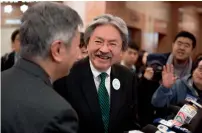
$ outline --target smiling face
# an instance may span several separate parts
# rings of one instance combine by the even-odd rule
[[[192,42],[193,44],[192,40],[186,37],[178,37],[176,41],[174,42],[173,47],[173,53],[174,57],[178,60],[186,60],[191,56],[193,48],[192,45]]]
[[[89,40],[87,50],[88,48],[89,57],[93,65],[97,70],[101,71],[105,71],[108,69],[115,63],[119,60],[120,60],[120,56],[122,51],[122,39],[120,33],[114,26],[110,25],[106,24],[108,25],[103,25],[96,27]]]

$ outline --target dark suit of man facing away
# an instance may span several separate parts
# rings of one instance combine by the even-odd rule
[[[41,67],[34,63],[24,59],[20,59],[15,66],[8,70],[2,73],[2,79],[1,83],[2,91],[2,133],[29,133],[52,132],[59,132],[57,131],[63,132],[67,131],[74,132],[78,127],[77,123],[78,119],[76,113],[68,103],[52,89],[52,85],[50,81],[49,77],[45,71]]]
[[[76,133],[78,128],[78,118],[76,113],[69,103],[58,94],[52,87],[52,82],[67,75],[75,60],[77,60],[77,49],[79,45],[80,35],[78,31],[78,26],[82,23],[81,19],[76,12],[67,6],[60,4],[49,2],[42,2],[30,7],[24,14],[22,18],[22,24],[20,28],[20,37],[21,51],[20,55],[22,58],[18,60],[16,64],[11,68],[2,72],[1,84],[2,100],[1,113],[2,118],[1,125],[1,133]]]

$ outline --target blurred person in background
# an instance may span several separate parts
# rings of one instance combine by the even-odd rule
[[[145,67],[146,69],[146,64],[147,60],[148,52],[147,52],[144,50],[140,50],[138,53],[138,58],[135,64],[136,68],[136,71],[138,79],[141,78],[144,73]]]
[[[163,66],[167,64],[173,64],[174,68],[173,69],[174,73],[177,78],[182,78],[191,73],[192,64],[192,60],[191,58],[192,52],[196,46],[196,39],[193,34],[190,33],[186,31],[182,31],[178,33],[174,39],[172,46],[172,53],[160,54],[153,53],[155,54],[148,54],[147,59],[145,71],[143,75],[144,75],[139,81],[140,87],[138,87],[139,100],[137,101],[142,102],[143,100],[145,104],[139,104],[141,103],[137,104],[142,106],[139,109],[142,117],[144,117],[144,115],[148,115],[148,118],[152,118],[149,120],[142,123],[148,122],[151,122],[153,118],[158,117],[163,117],[167,116],[167,106],[163,107],[157,108],[152,105],[151,102],[153,94],[157,89],[160,85],[162,78],[162,74]],[[147,109],[150,113],[143,111]]]
[[[123,52],[123,54],[121,64],[122,65],[126,67],[132,71],[132,72],[136,72],[136,68],[135,64],[136,64],[138,58],[138,54],[139,48],[136,44],[135,42],[130,41],[128,45],[128,46],[127,50]]]
[[[178,104],[187,98],[190,98],[194,100],[195,101],[200,101],[198,102],[202,103],[202,57],[199,57],[194,64],[192,70],[192,74],[190,75],[188,75],[181,79],[178,79],[175,83],[176,78],[177,78],[174,73],[174,70],[173,65],[168,65],[167,63],[166,67],[165,65],[162,74],[162,84],[156,91],[153,96],[152,100],[152,104],[157,107],[162,107],[167,106],[171,104],[174,105]]]
[[[151,103],[152,96],[156,89],[159,85],[155,83],[157,82],[152,80],[154,74],[153,69],[150,65],[146,64],[147,60],[148,52],[144,51],[140,51],[139,57],[141,57],[138,62],[139,70],[137,74],[138,78],[138,112],[140,125],[143,127],[147,125],[148,124],[152,124],[155,117],[155,109]]]
[[[14,64],[20,57],[19,55],[20,47],[20,43],[19,38],[20,40],[19,35],[19,29],[17,29],[12,33],[11,37],[12,47],[12,52],[8,53],[1,57],[1,71],[7,70],[7,69],[11,68]]]
[[[171,53],[161,54],[149,54],[148,57],[148,61],[152,61],[155,60],[159,61],[162,65],[171,64],[173,64],[174,68],[174,74],[175,74],[177,78],[182,78],[185,76],[190,74],[192,66],[192,60],[191,56],[193,51],[196,46],[196,39],[193,34],[186,31],[182,31],[178,33],[175,38],[172,45],[172,51]]]
[[[1,132],[4,133],[76,133],[78,129],[78,117],[75,111],[68,102],[59,95],[52,87],[52,83],[56,80],[68,74],[70,69],[77,58],[79,50],[80,34],[78,30],[78,26],[82,25],[82,21],[78,13],[66,5],[50,2],[39,2],[28,9],[23,15],[21,20],[20,35],[20,41],[21,47],[20,54],[21,58],[17,61],[13,67],[7,70],[2,72],[1,77]]]
[[[196,56],[195,55],[194,62],[198,59],[202,57],[202,53],[198,53]]]
[[[125,67],[116,63],[119,61],[121,53],[127,49],[128,41],[128,31],[126,23],[119,17],[108,14],[104,14],[95,18],[89,25],[86,29],[84,34],[84,38],[89,53],[89,57],[79,61],[75,64],[71,70],[70,74],[66,77],[59,80],[55,82],[55,88],[66,100],[70,102],[73,107],[77,112],[79,117],[79,133],[122,133],[129,130],[133,129],[137,129],[136,122],[137,110],[136,87],[137,83],[133,73]]]
[[[88,56],[87,46],[84,41],[84,33],[81,32],[80,41],[80,45],[79,46],[80,50],[80,54],[79,55],[78,60],[82,59]]]

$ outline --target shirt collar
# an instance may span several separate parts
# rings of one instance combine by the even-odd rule
[[[19,60],[17,59],[20,59],[20,57],[19,53],[15,52],[14,53],[14,61],[15,63]]]
[[[93,74],[94,78],[98,77],[102,72],[99,71],[95,68],[89,58],[90,63],[90,67]],[[111,72],[111,67],[106,71],[104,71],[108,74],[106,75],[109,76]]]
[[[132,65],[130,69],[135,70],[135,65]],[[121,61],[121,65],[126,66],[123,60]]]

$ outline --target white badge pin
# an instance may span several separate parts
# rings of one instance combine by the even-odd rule
[[[112,83],[114,89],[116,90],[120,89],[120,85],[121,85],[119,80],[118,79],[114,79]]]

